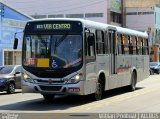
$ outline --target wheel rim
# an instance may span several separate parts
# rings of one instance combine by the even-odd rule
[[[14,93],[15,91],[15,85],[14,84],[10,84],[9,87],[9,89],[10,93]]]
[[[95,96],[96,100],[100,100],[102,96],[102,87],[101,83],[98,82],[97,84],[96,93],[95,91]]]

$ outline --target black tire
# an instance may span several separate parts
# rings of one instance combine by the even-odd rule
[[[128,87],[129,91],[135,91],[136,87],[137,79],[136,73],[134,72],[133,71],[131,78],[131,83]]]
[[[44,98],[45,101],[48,102],[52,102],[55,96],[56,95],[50,94],[42,94]]]
[[[154,71],[152,70],[150,70],[150,75],[154,75]]]
[[[95,100],[97,101],[102,99],[102,97],[103,87],[101,78],[99,78],[99,79],[96,86],[96,90],[94,96]]]
[[[8,84],[7,94],[8,93],[9,94],[13,94],[15,91],[15,84],[11,82],[11,83]]]

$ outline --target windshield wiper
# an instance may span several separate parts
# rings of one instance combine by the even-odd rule
[[[67,37],[68,33],[64,34],[60,39],[56,39],[54,45],[54,54],[56,52],[56,48],[63,42],[66,37]]]
[[[58,41],[56,39],[55,47],[58,47],[64,40],[67,36],[67,33],[61,37]]]

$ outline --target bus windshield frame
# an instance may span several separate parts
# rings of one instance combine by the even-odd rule
[[[23,51],[22,56],[22,65],[25,69],[32,70],[38,69],[41,70],[50,70],[54,71],[67,70],[75,71],[81,68],[83,64],[83,30],[82,23],[79,21],[36,21],[34,22],[28,22],[24,30],[23,44],[22,51]],[[38,55],[36,50],[40,50],[39,48],[43,49],[42,48],[44,45],[48,47],[45,47],[47,51],[46,56]],[[72,59],[68,59],[72,57],[71,51],[76,53],[72,55],[76,57]],[[32,47],[32,45],[36,45],[37,44],[42,46],[36,47]],[[65,53],[61,52],[62,48]],[[64,57],[65,54],[68,58],[64,58],[65,56]],[[29,50],[29,55],[31,56],[27,56]],[[39,42],[41,42],[42,43],[37,43]],[[26,44],[28,43],[29,45]]]

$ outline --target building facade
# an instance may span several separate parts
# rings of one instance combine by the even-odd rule
[[[108,22],[106,23],[119,26],[123,26],[123,0],[108,0],[107,4],[108,3],[107,11],[108,13],[108,21],[107,19]]]
[[[33,17],[37,19],[40,18],[79,18],[91,20],[99,22],[112,24],[120,26],[122,26],[122,1],[124,0],[88,0],[90,1],[81,0],[39,0],[35,2],[32,1],[34,0],[2,0],[4,1],[16,8]],[[43,10],[42,8],[43,5]]]
[[[124,0],[125,2],[125,6],[128,7],[138,7],[139,8],[146,7],[150,8],[148,7],[153,7],[160,4],[160,0]]]
[[[159,61],[159,56],[160,52],[159,48],[160,44],[160,6],[160,0],[133,0],[125,0],[125,21],[126,19],[125,27],[130,28],[137,30],[143,31],[147,31],[149,36],[150,56],[150,61]]]
[[[5,3],[4,3],[0,1],[0,65],[8,65],[21,64],[21,54],[22,40],[20,40],[17,50],[13,50],[13,46],[14,38],[15,33],[17,33],[18,37],[21,37],[23,29],[27,20],[32,19],[32,18],[26,15],[25,15],[11,7]]]

